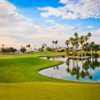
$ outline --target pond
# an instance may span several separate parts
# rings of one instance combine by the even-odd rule
[[[56,66],[44,69],[39,71],[40,74],[50,77],[57,78],[61,79],[74,81],[87,82],[100,82],[100,58],[96,58],[80,59],[70,59],[61,57],[49,58],[44,57],[44,59],[57,60],[64,61],[64,63]]]

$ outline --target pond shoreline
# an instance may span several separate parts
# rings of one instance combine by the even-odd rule
[[[70,80],[70,79],[63,79],[58,77],[51,76],[48,74],[47,76],[44,72],[46,72],[46,71],[43,70],[47,70],[47,71],[50,71],[51,68],[53,70],[52,68],[57,66],[61,68],[61,66],[64,66],[65,65],[65,62],[62,62],[62,63],[53,66],[49,66],[49,67],[42,68],[37,71],[40,75],[46,76],[51,78],[55,78],[55,79],[67,80],[67,81],[73,81],[73,82],[81,82],[81,83],[100,83],[100,81],[99,80],[91,80],[90,78],[89,80],[84,80],[82,79],[81,81],[80,78],[82,78],[82,77],[79,77],[79,80]],[[55,76],[56,74],[54,74],[54,70],[52,75],[54,74]],[[90,76],[85,76],[89,78]],[[55,56],[54,58],[56,58]],[[55,59],[54,61],[56,61]],[[59,70],[59,68],[57,70]],[[47,73],[49,73],[47,72]],[[52,57],[51,57],[52,58]],[[53,60],[52,61],[53,61]],[[59,60],[60,61],[60,60]],[[86,61],[86,60],[85,60]],[[80,65],[81,66],[81,65]],[[62,72],[61,72],[62,73]],[[44,73],[44,74],[43,73]],[[59,76],[59,75],[58,75]]]

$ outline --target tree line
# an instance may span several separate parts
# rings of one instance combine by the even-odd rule
[[[90,37],[91,39],[92,34],[91,33],[87,33],[89,34],[79,36],[78,33],[74,33],[74,37],[70,37],[68,41],[67,39],[65,43],[66,45],[66,54],[69,55],[71,51],[74,56],[79,54],[76,52],[79,51],[80,56],[86,55],[87,53],[92,54],[90,55],[96,54],[97,51],[100,50],[100,45],[99,45],[94,42],[89,42]]]

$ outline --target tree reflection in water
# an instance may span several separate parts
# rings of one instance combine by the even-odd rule
[[[75,76],[78,81],[80,79],[78,78],[83,78],[84,80],[85,77],[89,77],[90,80],[92,80],[92,78],[93,78],[91,74],[93,70],[94,71],[97,67],[100,67],[100,63],[97,58],[89,58],[87,59],[67,59],[66,62],[67,67],[66,70],[70,75]]]

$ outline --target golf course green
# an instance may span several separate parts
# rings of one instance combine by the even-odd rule
[[[100,100],[100,83],[90,83],[74,82],[57,79],[47,77],[39,74],[38,72],[40,69],[56,65],[62,63],[62,61],[55,61],[45,60],[39,57],[42,56],[62,56],[65,54],[63,53],[59,53],[47,52],[43,53],[39,52],[39,53],[26,54],[22,55],[15,55],[9,56],[11,55],[0,56],[0,100]]]

